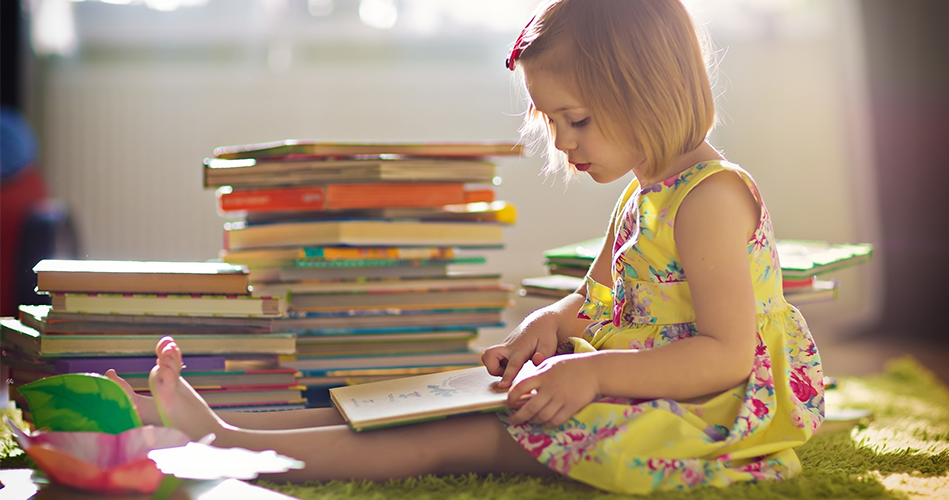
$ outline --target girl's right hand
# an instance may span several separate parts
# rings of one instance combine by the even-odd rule
[[[550,356],[555,355],[558,344],[558,325],[554,317],[548,314],[532,314],[525,319],[502,343],[486,349],[482,356],[482,361],[491,375],[503,377],[497,386],[501,389],[508,389],[523,365],[530,359],[537,366]]]

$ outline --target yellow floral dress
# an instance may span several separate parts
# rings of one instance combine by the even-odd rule
[[[508,422],[509,412],[501,412],[501,419],[517,442],[544,464],[566,476],[611,492],[646,493],[656,490],[685,489],[703,485],[726,486],[736,482],[785,479],[798,473],[802,466],[793,448],[806,442],[822,422],[824,409],[822,371],[818,351],[800,312],[783,299],[782,282],[770,218],[751,176],[737,166],[721,160],[697,164],[669,179],[643,189],[634,179],[618,203],[613,252],[612,289],[587,278],[587,299],[578,316],[594,321],[574,343],[597,349],[648,349],[695,336],[697,331],[689,287],[675,248],[673,228],[677,210],[690,190],[707,177],[721,171],[735,172],[744,180],[761,206],[761,217],[753,238],[748,243],[748,261],[755,292],[758,346],[748,381],[699,405],[668,399],[645,400],[599,396],[558,429],[530,424],[513,425]]]

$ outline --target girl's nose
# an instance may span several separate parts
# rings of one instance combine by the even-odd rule
[[[575,136],[567,130],[565,133],[557,133],[555,130],[554,135],[554,145],[557,150],[564,152],[572,151],[577,148],[577,144]]]

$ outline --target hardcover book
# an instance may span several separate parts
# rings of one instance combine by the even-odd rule
[[[437,311],[423,310],[397,310],[375,311],[370,315],[321,315],[321,313],[301,313],[293,317],[275,319],[275,328],[279,331],[309,332],[330,331],[342,329],[364,329],[395,328],[464,326],[486,327],[503,326],[502,309],[442,310]]]
[[[199,294],[191,295],[74,293],[57,292],[52,294],[52,310],[57,311],[96,314],[131,315],[220,316],[275,317],[282,315],[285,309],[284,299],[277,297],[256,297],[248,295],[217,295]]]
[[[412,158],[392,159],[364,158],[358,159],[299,159],[263,160],[245,159],[234,160],[222,159],[204,159],[204,187],[209,188],[228,186],[235,188],[271,188],[333,183],[404,182],[428,182],[491,183],[496,175],[496,164],[490,161],[465,159],[461,160]]]
[[[316,294],[297,294],[290,296],[288,310],[320,312],[318,311],[387,309],[391,308],[402,309],[434,309],[501,308],[510,305],[510,294],[513,288],[498,284],[492,287],[465,289],[437,289],[409,292],[383,293],[338,293]]]
[[[218,147],[213,150],[216,158],[259,158],[292,156],[319,157],[392,156],[450,158],[480,158],[492,156],[520,156],[523,152],[523,146],[515,143],[497,142],[420,143],[337,143],[290,139],[288,140]]]
[[[48,305],[19,305],[19,318],[22,323],[43,333],[90,333],[109,334],[162,333],[168,334],[189,333],[267,333],[273,331],[274,318],[262,317],[182,316],[94,314],[55,311]]]
[[[248,270],[242,266],[224,263],[206,262],[116,261],[43,259],[33,269],[37,276],[37,290],[48,292],[98,292],[109,293],[220,294],[239,295],[248,294]]]
[[[415,208],[409,207],[362,209],[353,209],[328,212],[322,211],[247,212],[245,222],[254,224],[344,219],[409,219],[422,221],[469,222],[494,222],[507,225],[515,224],[517,217],[517,210],[515,204],[505,201],[487,201],[462,204],[446,205],[436,208]]]
[[[365,246],[433,246],[503,245],[502,225],[493,223],[447,222],[423,222],[392,220],[335,220],[331,221],[298,222],[251,225],[231,223],[225,225],[225,249],[229,251],[254,248],[338,245]]]
[[[217,190],[218,209],[222,212],[326,211],[333,210],[395,207],[433,207],[464,203],[466,198],[463,183],[407,183],[396,183],[327,184],[314,186],[235,190],[229,187],[223,187]]]
[[[0,343],[6,348],[12,348],[33,357],[82,357],[100,355],[113,355],[148,356],[154,354],[155,346],[165,334],[109,335],[70,335],[44,334],[12,318],[2,318],[0,322]],[[295,349],[295,336],[290,333],[269,333],[265,334],[199,334],[179,335],[175,339],[184,352],[195,354],[292,354]]]
[[[283,357],[280,361],[281,367],[292,368],[310,375],[322,373],[333,370],[421,367],[454,366],[466,365],[471,366],[480,364],[481,354],[475,351],[465,350],[465,351],[434,353],[402,353],[356,356],[291,356]]]
[[[866,243],[858,244],[838,244],[821,241],[801,240],[778,240],[776,245],[783,278],[793,282],[804,280],[855,265],[867,262],[872,258],[872,245]],[[561,274],[571,276],[583,277],[601,248],[603,241],[602,237],[550,249],[544,252],[545,264],[551,274]]]
[[[332,401],[353,430],[360,431],[437,419],[463,414],[496,411],[506,407],[507,391],[497,389],[497,383],[501,378],[490,375],[484,366],[470,368],[333,388],[329,390]],[[537,369],[530,363],[526,363],[514,382],[532,373]]]
[[[787,279],[804,279],[811,276],[820,275],[869,261],[872,256],[872,244],[836,244],[820,241],[798,240],[778,240],[777,247],[783,277]]]

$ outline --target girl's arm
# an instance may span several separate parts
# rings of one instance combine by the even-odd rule
[[[748,263],[748,244],[759,222],[760,208],[742,179],[730,172],[711,175],[691,191],[681,205],[675,221],[675,238],[681,262],[689,283],[695,310],[698,335],[649,350],[614,350],[555,357],[549,360],[536,376],[523,380],[510,391],[509,400],[512,408],[522,395],[532,391],[537,392],[514,416],[512,423],[530,421],[541,424],[560,425],[598,395],[641,398],[667,398],[684,400],[720,392],[742,383],[749,376],[757,343],[754,293]]]
[[[530,359],[536,366],[556,353],[558,345],[569,337],[579,337],[590,323],[589,320],[578,319],[577,315],[586,298],[586,287],[585,282],[579,289],[555,303],[536,310],[527,316],[508,336],[502,344],[487,348],[482,357],[482,361],[492,375],[503,377],[498,386],[505,389],[510,385],[524,363]],[[603,284],[611,284],[611,252],[613,244],[613,226],[616,212],[614,211],[604,243],[588,272],[591,278]]]

